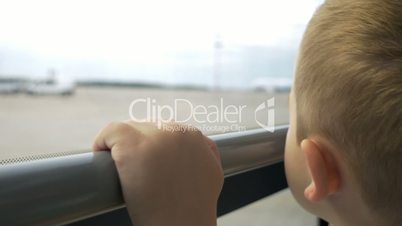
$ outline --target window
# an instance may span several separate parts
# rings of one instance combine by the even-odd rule
[[[16,157],[88,151],[94,136],[107,122],[132,118],[152,118],[172,119],[193,124],[208,134],[231,132],[263,127],[269,129],[288,122],[287,97],[291,84],[297,49],[304,27],[318,3],[316,0],[254,1],[188,1],[180,0],[158,1],[56,1],[46,0],[24,1],[2,1],[0,3],[0,122],[0,160]]]

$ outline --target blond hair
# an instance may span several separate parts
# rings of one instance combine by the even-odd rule
[[[398,223],[402,217],[402,53],[402,0],[328,0],[317,11],[310,22],[301,45],[296,73],[295,91],[298,127],[297,132],[298,141],[314,134],[322,135],[343,151],[360,187],[361,194],[368,207],[390,224]]]

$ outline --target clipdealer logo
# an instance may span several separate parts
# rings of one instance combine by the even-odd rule
[[[275,108],[274,110],[275,104],[275,99],[274,97],[267,100],[262,103],[255,109],[254,113],[254,117],[257,124],[262,128],[270,132],[274,132],[275,130]],[[258,119],[257,114],[260,112],[266,113],[266,116],[265,120],[259,120],[259,117]]]
[[[220,98],[219,104],[215,105],[196,105],[187,99],[175,99],[172,105],[159,104],[156,99],[150,98],[140,98],[132,101],[129,107],[129,115],[132,120],[143,122],[147,121],[156,123],[159,129],[167,129],[162,126],[167,122],[174,121],[180,123],[184,123],[195,122],[200,125],[204,125],[197,129],[206,129],[205,124],[214,125],[217,126],[208,126],[209,129],[223,132],[247,130],[246,128],[242,123],[243,117],[249,117],[249,115],[245,115],[244,110],[249,107],[246,105],[241,105],[225,104],[223,98]],[[275,132],[275,98],[273,97],[258,105],[254,110],[254,119],[257,125],[270,132]],[[143,114],[145,109],[145,115],[139,116],[141,111]],[[226,126],[223,125],[219,126],[216,124],[226,124]]]

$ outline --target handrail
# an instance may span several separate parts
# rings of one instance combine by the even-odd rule
[[[69,223],[123,207],[124,205],[117,173],[109,152],[100,152],[95,154],[89,153],[4,165],[0,165],[0,225],[60,225]],[[216,142],[222,157],[222,163],[225,175],[227,177],[253,170],[279,162],[283,160],[283,152],[286,134],[287,126],[280,127],[273,133],[261,129],[210,136]]]

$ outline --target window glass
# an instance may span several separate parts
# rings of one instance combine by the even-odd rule
[[[196,1],[182,0],[113,1],[87,0],[62,0],[8,1],[0,0],[0,159],[55,153],[89,151],[94,136],[107,122],[127,119],[174,120],[192,124],[209,134],[241,131],[256,128],[262,128],[272,131],[278,126],[288,123],[287,98],[291,84],[298,46],[306,24],[320,1],[314,0],[251,0],[245,1],[211,0]]]

